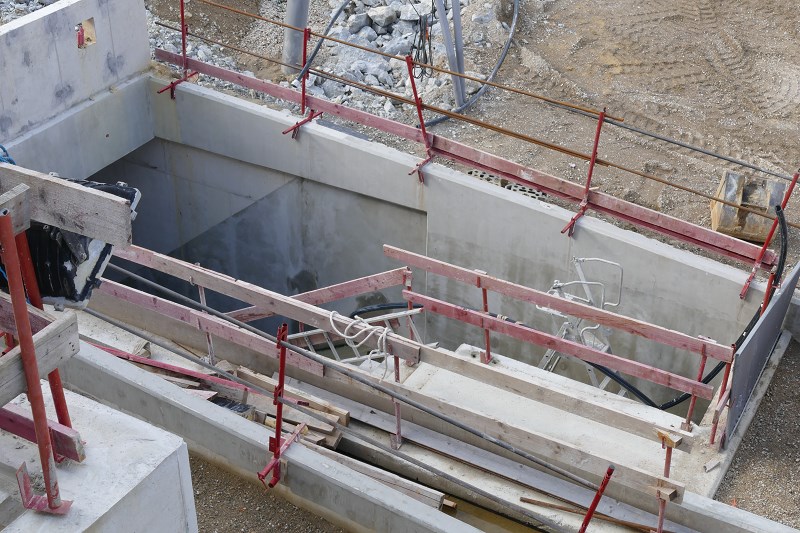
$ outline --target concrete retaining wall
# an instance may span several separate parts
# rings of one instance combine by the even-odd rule
[[[572,240],[559,232],[573,213],[434,164],[426,166],[424,186],[408,173],[418,159],[407,154],[316,124],[305,125],[295,141],[280,132],[297,119],[252,103],[190,85],[182,85],[173,101],[165,95],[152,98],[156,140],[98,176],[121,176],[145,190],[135,241],[282,292],[294,293],[399,266],[383,257],[380,244],[389,243],[546,291],[556,279],[566,282],[577,278],[571,266],[572,257],[597,257],[621,263],[625,269],[621,313],[695,335],[705,335],[726,344],[734,341],[762,299],[758,284],[744,302],[737,297],[746,273],[589,217],[583,218]],[[610,337],[613,352],[694,376],[700,359],[695,355],[668,349],[621,332]],[[433,276],[416,275],[414,285],[432,295],[471,307],[480,307],[480,291]],[[481,343],[481,331],[435,317],[428,319],[428,338],[453,349],[462,342]],[[530,306],[492,296],[489,308],[554,333],[558,325]],[[536,363],[543,352],[540,348],[521,347],[497,334],[492,340],[496,351]],[[588,264],[585,269],[589,279],[606,283],[610,301],[619,286],[613,270]],[[672,396],[673,392],[641,384],[659,401]],[[337,306],[341,312],[353,311],[356,301]],[[377,296],[377,300],[396,300],[397,292]],[[574,376],[585,379],[585,369],[572,370]],[[152,94],[164,82],[153,80],[150,90]]]

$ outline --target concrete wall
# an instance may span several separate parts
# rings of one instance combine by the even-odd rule
[[[582,219],[573,239],[559,234],[572,212],[500,188],[436,164],[427,165],[424,186],[408,173],[417,160],[411,156],[317,124],[305,125],[296,141],[279,133],[296,118],[193,85],[183,85],[174,99],[153,97],[154,135],[160,139],[143,148],[100,176],[123,175],[125,180],[141,186],[145,193],[134,240],[282,292],[301,292],[289,279],[312,280],[318,287],[397,266],[382,255],[380,244],[393,244],[546,291],[556,279],[563,281],[577,279],[571,264],[572,257],[598,257],[623,264],[624,284],[620,313],[695,335],[705,335],[726,344],[734,341],[762,299],[758,284],[744,302],[738,298],[745,272],[618,228],[589,216]],[[621,332],[611,336],[612,351],[688,375],[695,375],[699,357],[665,348]],[[433,276],[416,275],[415,286],[437,297],[473,307],[480,306],[480,291]],[[428,319],[428,341],[439,340],[453,349],[462,342],[481,343],[481,331],[436,317]],[[492,296],[489,308],[553,332],[559,324],[530,306]],[[499,352],[536,363],[543,351],[494,335],[493,346]],[[606,283],[608,294],[617,291],[616,275],[608,268],[586,265],[588,279]],[[656,399],[665,400],[674,393],[650,388]],[[354,309],[355,301],[338,306],[342,312]],[[154,92],[163,82],[154,80],[149,91]],[[585,378],[585,369],[573,370],[574,375]],[[395,293],[381,296],[387,300],[397,299]]]
[[[107,0],[62,0],[0,27],[0,144],[4,144],[18,164],[38,171],[55,172],[73,178],[85,178],[150,140],[153,135],[150,96],[141,73],[149,68],[150,57],[146,18],[142,0],[111,1]],[[95,20],[96,42],[82,49],[78,49],[75,25],[89,19]]]

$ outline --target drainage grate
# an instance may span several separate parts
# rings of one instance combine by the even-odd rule
[[[515,192],[518,192],[528,197],[540,200],[545,200],[547,196],[544,192],[528,187],[520,185],[504,178],[499,177],[481,170],[473,169],[467,172],[468,175],[478,178],[493,184]]]

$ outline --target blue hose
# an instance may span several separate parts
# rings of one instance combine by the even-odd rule
[[[2,163],[6,163],[16,165],[16,162],[13,160],[4,146],[0,144],[0,162]]]

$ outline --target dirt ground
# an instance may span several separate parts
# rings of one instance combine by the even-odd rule
[[[774,0],[642,2],[638,0],[611,0],[600,3],[575,0],[524,0],[514,44],[496,81],[596,109],[607,107],[609,114],[625,118],[626,123],[786,174],[794,173],[799,164],[797,142],[800,124],[800,24],[794,3]],[[800,366],[800,347],[793,343],[778,371],[756,419],[720,491],[719,499],[796,527],[800,526],[800,498],[796,484],[800,474],[800,453],[794,438],[799,428],[796,379]],[[724,169],[742,170],[736,166],[606,125],[600,145],[600,157],[713,195]],[[491,89],[469,112],[471,116],[588,154],[597,122],[509,93]],[[598,167],[593,182],[600,190],[703,226],[710,226],[709,200],[629,174]],[[585,163],[534,145],[450,120],[432,131],[582,184],[588,167]],[[265,55],[279,57],[280,30],[195,3],[191,4],[193,29],[215,39],[236,43]],[[497,58],[499,46],[486,49],[466,48],[467,70],[488,73]],[[321,32],[331,11],[327,1],[312,0],[311,28]],[[239,56],[243,68],[274,79],[281,74],[262,60]],[[148,0],[149,7],[161,18],[175,20],[177,15],[166,0]],[[286,4],[265,2],[260,8],[261,15],[281,18]],[[227,0],[228,4],[249,12],[258,12],[257,0]],[[405,149],[420,150],[384,135],[366,130],[376,140]],[[786,212],[790,222],[800,223],[800,203],[795,196]],[[800,259],[796,229],[790,232],[790,264]],[[225,525],[202,514],[202,531],[226,530]],[[502,20],[509,24],[512,2],[505,0],[497,6]],[[194,462],[195,480],[202,483],[211,467]],[[411,124],[414,118],[409,110],[402,119]]]
[[[241,478],[204,460],[197,455],[190,455],[190,463],[200,533],[227,533],[238,532],[255,533],[283,531],[297,533],[341,533],[343,530],[312,514],[298,508],[253,482]]]

